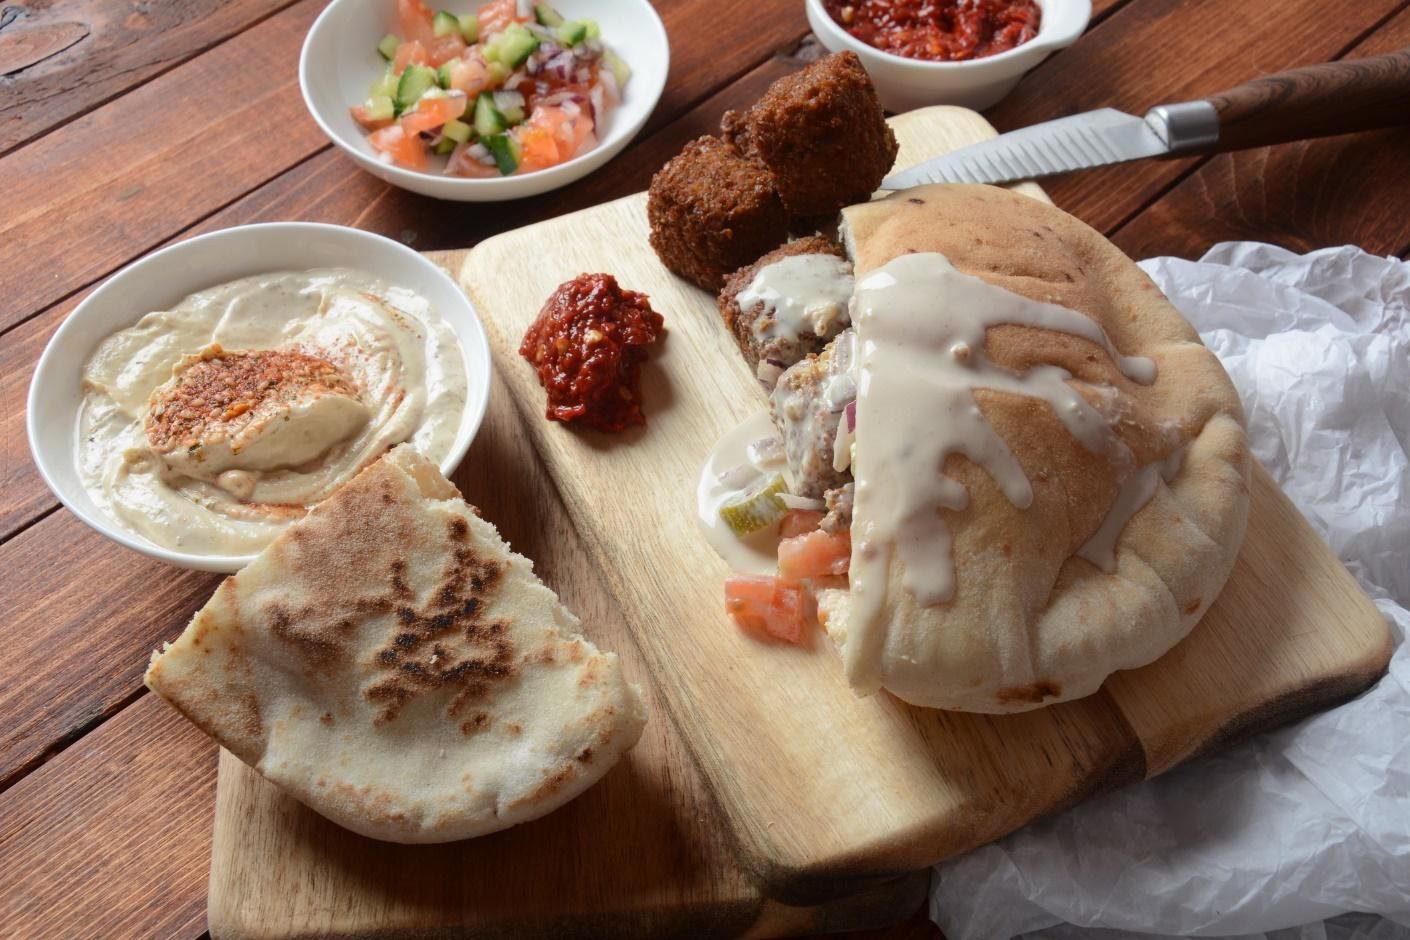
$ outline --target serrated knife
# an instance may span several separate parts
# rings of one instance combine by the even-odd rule
[[[890,191],[935,182],[1004,183],[1139,159],[1202,152],[1221,152],[1318,137],[1410,124],[1410,47],[1388,55],[1310,66],[1262,77],[1200,100],[1157,106],[1140,117],[1107,107],[1018,129],[925,162],[885,178],[881,187]]]

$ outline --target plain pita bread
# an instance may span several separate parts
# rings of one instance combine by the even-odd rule
[[[225,580],[179,638],[153,657],[145,683],[235,755],[322,815],[365,836],[403,843],[445,842],[484,834],[544,815],[592,785],[638,740],[646,716],[638,690],[624,679],[616,655],[601,652],[579,634],[579,622],[533,574],[531,561],[511,552],[492,525],[479,517],[435,466],[405,444],[370,466],[277,539],[246,568]]]
[[[923,608],[901,585],[901,565],[892,559],[883,644],[876,656],[849,665],[849,681],[862,693],[882,686],[911,704],[992,713],[1020,711],[1092,694],[1111,672],[1151,663],[1185,636],[1213,602],[1232,568],[1245,529],[1251,461],[1239,398],[1219,362],[1143,271],[1099,233],[1055,207],[1009,191],[987,186],[938,185],[916,188],[845,210],[843,232],[859,278],[904,253],[939,252],[961,271],[1035,300],[1060,304],[1097,321],[1123,355],[1153,358],[1159,375],[1149,387],[1127,381],[1102,349],[1076,336],[1009,324],[989,328],[985,345],[990,360],[1019,372],[1041,362],[1059,365],[1079,379],[1118,390],[1116,432],[1144,466],[1182,449],[1179,471],[1127,522],[1116,543],[1116,568],[1109,574],[1075,554],[1103,523],[1120,487],[1118,467],[1081,447],[1042,400],[982,390],[974,395],[987,420],[1012,450],[1035,489],[1032,507],[1017,509],[983,470],[960,455],[950,455],[944,471],[968,488],[971,504],[961,512],[942,511],[954,538],[955,596],[949,603]],[[845,652],[850,595],[836,590],[822,593],[819,606],[828,632]]]

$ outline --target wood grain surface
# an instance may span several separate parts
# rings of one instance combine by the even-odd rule
[[[1126,4],[1094,27],[1078,44],[1029,73],[1013,94],[990,111],[991,122],[1002,132],[1057,116],[1108,106],[1140,115],[1156,104],[1194,99],[1270,72],[1337,58],[1369,29],[1405,5],[1403,0],[1371,0],[1338,6],[1335,16],[1326,15],[1326,0],[1282,0],[1274,6],[1258,3],[1230,3],[1225,0],[1143,0]],[[1044,180],[1045,188],[1055,203],[1106,233],[1135,215],[1197,163],[1198,158],[1140,161]]]
[[[667,93],[646,132],[612,163],[568,190],[483,211],[412,197],[369,177],[321,141],[294,160],[288,147],[253,148],[220,118],[253,87],[290,105],[252,114],[265,130],[306,147],[293,77],[301,30],[288,24],[322,2],[296,10],[288,0],[12,0],[0,5],[0,62],[6,57],[5,33],[39,28],[84,38],[0,79],[0,172],[7,204],[0,226],[0,545],[4,565],[0,604],[12,618],[5,677],[25,677],[26,694],[4,697],[0,719],[0,826],[0,869],[11,874],[1,903],[23,895],[31,913],[16,922],[27,936],[196,936],[201,933],[209,839],[211,751],[203,738],[151,721],[138,679],[150,645],[176,634],[186,611],[204,602],[210,584],[141,563],[137,556],[82,531],[42,486],[29,461],[21,411],[29,376],[44,341],[87,288],[159,243],[243,222],[303,218],[360,226],[426,249],[465,246],[510,228],[640,190],[660,161],[795,65],[793,45],[806,31],[801,2],[657,0],[673,44]],[[1059,205],[1103,229],[1131,254],[1197,256],[1221,238],[1255,238],[1302,250],[1353,242],[1381,254],[1410,254],[1410,139],[1396,131],[1282,145],[1199,162],[1111,169],[1049,181]],[[1231,4],[1218,0],[1096,0],[1088,35],[1035,70],[995,112],[994,121],[1007,128],[1108,104],[1139,110],[1313,61],[1389,51],[1410,44],[1409,0],[1340,4],[1334,17],[1319,15],[1319,3]],[[106,810],[108,825],[66,828],[72,793],[111,764],[146,752],[159,756]],[[203,760],[207,770],[204,813],[174,808],[170,789]],[[123,196],[164,179],[144,157],[150,152],[211,183]],[[90,881],[74,859],[100,858],[106,882]],[[191,877],[158,881],[140,873],[182,865]],[[273,53],[251,58],[249,32],[264,26],[253,45]],[[100,134],[78,135],[66,129],[79,122]],[[172,73],[210,81],[159,82]],[[256,77],[250,62],[274,66]]]
[[[764,395],[734,348],[708,295],[665,272],[647,245],[643,194],[493,238],[469,251],[461,276],[490,332],[496,364],[595,564],[600,565],[674,717],[740,840],[746,863],[779,897],[808,900],[839,893],[866,878],[906,871],[972,848],[1105,788],[1167,769],[1236,729],[1265,727],[1267,715],[1302,714],[1368,685],[1383,671],[1390,649],[1387,625],[1342,567],[1259,468],[1246,546],[1225,593],[1189,638],[1158,663],[1114,680],[1097,696],[1020,715],[981,716],[914,708],[883,694],[860,700],[847,688],[831,646],[821,640],[810,650],[758,644],[727,623],[720,598],[727,569],[694,526],[695,479],[711,444],[741,420],[766,407]],[[666,317],[668,333],[644,369],[643,398],[651,427],[608,438],[543,421],[537,379],[516,354],[519,339],[555,285],[583,271],[611,270],[627,288],[645,291]],[[994,133],[977,114],[935,107],[893,118],[902,167]]]
[[[1214,157],[1112,234],[1116,244],[1135,258],[1166,254],[1195,258],[1221,240],[1266,240],[1300,252],[1331,245],[1358,244],[1373,253],[1402,255],[1410,250],[1410,214],[1387,193],[1410,192],[1410,129],[1401,129],[1295,143]],[[1377,55],[1410,45],[1410,8],[1404,8],[1351,50],[1352,55]]]

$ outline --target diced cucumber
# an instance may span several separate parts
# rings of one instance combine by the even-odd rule
[[[560,42],[567,47],[575,46],[587,38],[589,21],[583,20],[573,20],[562,23],[558,28],[556,34]]]
[[[787,513],[787,507],[777,496],[786,491],[786,482],[780,473],[723,505],[719,508],[719,517],[736,537],[741,537],[775,524]]]
[[[604,49],[603,60],[614,76],[619,90],[625,85],[631,75],[630,67],[610,49]]]
[[[437,71],[429,67],[412,64],[404,70],[397,88],[395,103],[398,114],[410,109],[426,91],[437,85],[438,80]]]
[[[488,138],[494,135],[502,133],[507,127],[508,123],[504,115],[495,106],[492,94],[488,92],[483,92],[477,97],[474,113],[474,129],[481,138]]]
[[[517,91],[510,91],[500,90],[492,92],[494,106],[502,114],[509,125],[517,125],[525,119],[525,109],[526,101],[524,95]]]
[[[499,133],[484,139],[484,143],[494,158],[496,165],[502,175],[510,175],[516,170],[519,164],[521,151],[517,141],[510,135],[506,133]]]
[[[437,38],[460,34],[460,26],[458,18],[453,14],[444,10],[436,12],[432,20],[433,35]]]
[[[586,38],[590,40],[595,39],[600,39],[601,35],[600,27],[597,21],[593,20],[586,20],[587,28],[587,34]]]
[[[449,139],[456,143],[467,143],[473,134],[473,128],[468,124],[457,119],[451,119],[442,126],[442,133],[445,139]]]
[[[512,69],[502,63],[491,61],[487,65],[491,86],[497,86],[502,85],[512,72]]]
[[[450,154],[455,148],[458,142],[448,137],[443,137],[436,145],[434,149],[435,154],[444,156]]]
[[[443,89],[451,89],[452,74],[450,62],[441,64],[437,70],[437,84]]]
[[[400,79],[398,75],[389,68],[372,86],[369,93],[370,97],[384,96],[390,99],[396,95]]]
[[[363,105],[363,109],[366,119],[373,121],[391,120],[395,115],[395,107],[391,97],[384,95],[373,95],[366,100]]]
[[[482,48],[486,59],[492,62],[500,62],[512,69],[522,64],[539,44],[539,39],[521,24],[514,22]]]
[[[461,15],[457,18],[458,26],[462,37],[466,43],[475,43],[478,39],[479,34],[478,17],[475,13]]]
[[[396,36],[392,34],[386,34],[379,42],[377,46],[377,50],[383,58],[389,61],[395,58],[396,53],[402,41]]]
[[[560,26],[564,21],[563,17],[554,9],[546,4],[537,4],[535,7],[535,19],[541,25],[550,28],[554,28]]]

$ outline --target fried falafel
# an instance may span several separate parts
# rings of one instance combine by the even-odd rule
[[[647,213],[650,226],[650,243],[665,267],[708,291],[718,292],[728,274],[748,264],[786,239],[790,223],[769,170],[747,159],[718,138],[704,136],[690,143],[654,175],[648,193]]]
[[[795,218],[816,219],[834,214],[847,205],[867,201],[893,165],[899,145],[887,124],[874,87],[855,52],[846,51],[830,55],[774,82],[757,103],[743,113],[727,111],[721,125],[724,139],[747,157],[770,169],[785,209]]]
[[[848,302],[852,289],[851,267],[838,244],[821,235],[812,235],[782,245],[728,277],[717,301],[719,311],[744,356],[766,387],[772,388],[782,371],[811,353],[822,351],[827,341],[849,325]]]

